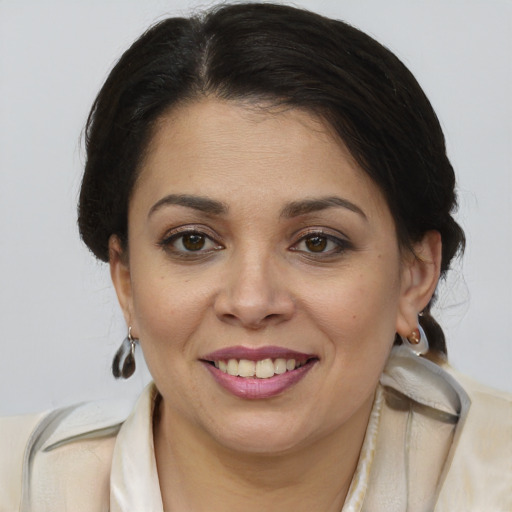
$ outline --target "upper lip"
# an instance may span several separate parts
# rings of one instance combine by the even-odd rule
[[[211,362],[223,360],[226,361],[230,359],[243,359],[255,361],[266,359],[294,359],[298,361],[304,362],[312,358],[317,358],[317,356],[296,351],[287,348],[275,346],[267,346],[255,348],[240,346],[233,346],[220,349],[208,354],[200,359]]]

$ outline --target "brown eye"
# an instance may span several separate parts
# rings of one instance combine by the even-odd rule
[[[178,255],[181,257],[195,257],[208,254],[214,251],[221,250],[223,246],[215,242],[215,240],[208,235],[200,231],[193,229],[175,232],[164,238],[159,244],[163,248],[170,254]]]
[[[312,236],[305,239],[305,244],[308,250],[312,252],[323,252],[327,248],[328,240],[326,237],[316,236]]]
[[[206,242],[206,238],[203,234],[191,233],[182,235],[182,244],[184,249],[188,251],[198,251],[204,248]]]
[[[324,233],[321,231],[316,232],[311,232],[305,235],[295,244],[289,250],[300,252],[311,257],[322,258],[327,258],[335,256],[337,254],[341,254],[353,248],[352,244],[346,239],[330,234]]]

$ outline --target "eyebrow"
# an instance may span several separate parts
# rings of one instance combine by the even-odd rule
[[[182,206],[203,212],[204,213],[215,215],[219,215],[227,213],[228,209],[227,205],[219,201],[209,198],[200,196],[183,194],[171,194],[162,198],[153,205],[149,211],[148,216],[149,217],[155,213],[156,211],[165,206],[174,205]]]
[[[281,212],[281,217],[291,218],[335,207],[342,207],[360,215],[367,221],[367,217],[360,207],[349,201],[340,197],[334,196],[300,200],[289,203],[285,206]],[[182,206],[200,211],[212,215],[220,215],[228,213],[228,206],[224,203],[207,197],[184,194],[170,194],[157,201],[151,208],[148,214],[148,218],[163,206],[174,205]]]
[[[281,217],[290,218],[316,212],[330,208],[337,207],[345,208],[353,212],[358,214],[367,220],[367,217],[363,210],[353,203],[343,198],[335,196],[326,197],[307,199],[292,202],[284,207],[281,213]]]

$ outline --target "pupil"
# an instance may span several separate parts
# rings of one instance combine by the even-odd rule
[[[313,236],[315,237],[311,237],[306,240],[306,245],[309,250],[313,252],[320,252],[324,251],[327,245],[327,240],[325,237]]]
[[[203,248],[205,244],[205,236],[198,234],[187,234],[183,236],[183,245],[187,250],[191,251],[195,251],[199,250]]]

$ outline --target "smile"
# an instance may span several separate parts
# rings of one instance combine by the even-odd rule
[[[234,347],[232,348],[219,350],[201,359],[201,361],[216,381],[223,388],[238,397],[252,400],[269,398],[279,395],[300,381],[319,360],[316,356],[310,355],[276,347],[266,347],[258,349],[250,349],[243,347]]]
[[[228,361],[222,360],[214,361],[214,366],[221,371],[232,376],[237,376],[246,378],[255,377],[259,379],[267,379],[276,375],[280,375],[301,367],[304,363],[291,359],[277,358],[273,361],[270,357],[262,360],[254,361],[246,359],[229,359]]]

